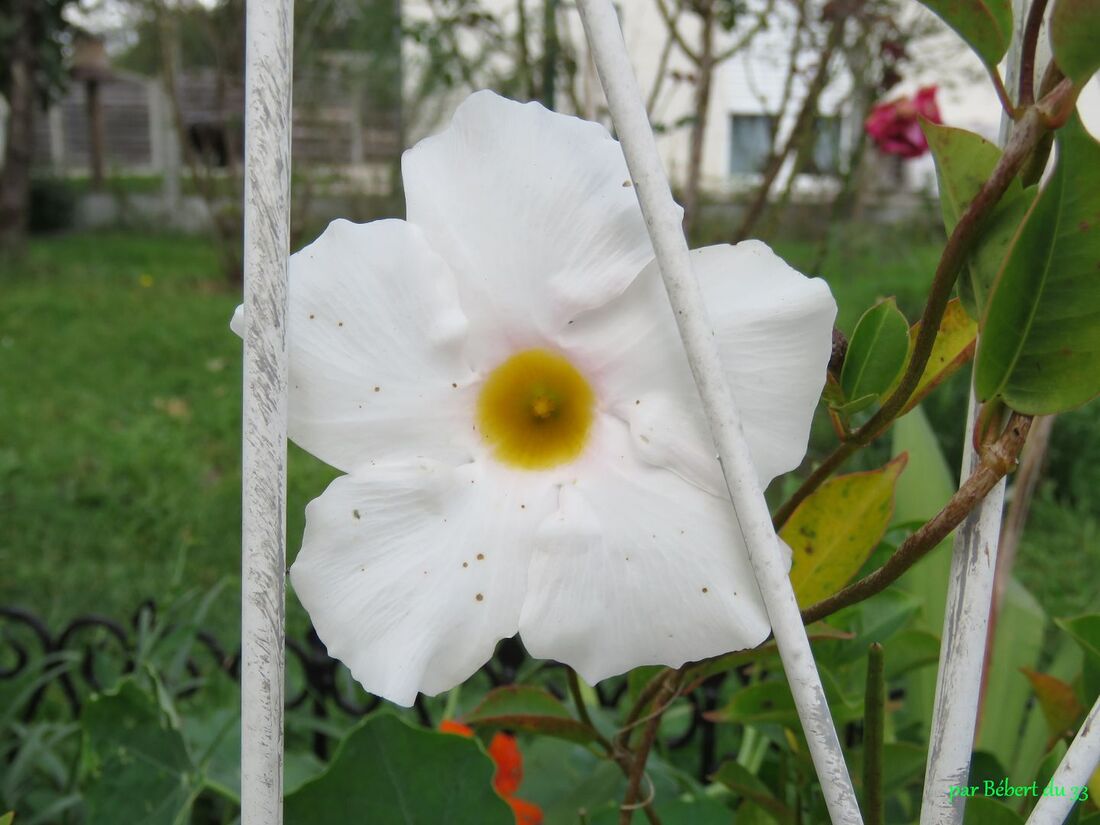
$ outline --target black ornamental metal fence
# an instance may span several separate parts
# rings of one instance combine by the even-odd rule
[[[104,672],[120,677],[135,672],[142,631],[158,630],[169,635],[174,628],[164,626],[153,600],[146,600],[126,622],[98,614],[80,615],[55,631],[36,613],[17,606],[0,606],[0,682],[20,679],[37,667],[44,672],[19,711],[25,723],[49,713],[79,718],[88,697],[112,687]],[[320,722],[342,715],[350,720],[364,717],[380,705],[382,700],[363,691],[351,680],[342,664],[328,655],[325,647],[311,626],[302,638],[287,637],[288,680],[286,709],[305,712]],[[240,648],[228,646],[206,629],[189,629],[188,649],[182,662],[183,683],[165,685],[176,699],[192,699],[217,673],[240,683]],[[698,774],[702,780],[715,770],[719,759],[715,726],[705,715],[718,707],[720,688],[728,673],[708,677],[697,689],[684,695],[690,711],[685,728],[664,742],[671,749],[698,748]],[[492,658],[479,672],[491,688],[514,684],[529,658],[518,638],[502,640]],[[629,691],[625,676],[604,681],[594,688],[600,707],[614,711]],[[321,726],[315,726],[311,748],[320,759],[329,757],[333,735]],[[420,723],[426,727],[439,725],[423,696],[418,696],[413,708]],[[541,681],[548,691],[565,700],[565,689],[551,677]],[[64,660],[69,666],[42,668],[49,659]],[[547,662],[545,668],[562,669],[557,663]]]

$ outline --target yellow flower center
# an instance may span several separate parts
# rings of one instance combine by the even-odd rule
[[[568,360],[557,354],[542,349],[531,349],[513,355],[493,370],[486,380],[478,400],[477,419],[482,436],[492,445],[495,457],[503,463],[525,469],[544,469],[565,463],[577,457],[583,449],[594,415],[595,395],[585,379]]]

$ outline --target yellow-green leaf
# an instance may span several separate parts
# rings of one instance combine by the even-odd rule
[[[1020,668],[1031,684],[1048,725],[1050,736],[1059,738],[1072,731],[1077,721],[1084,712],[1084,708],[1080,703],[1072,686],[1058,678],[1026,668]]]
[[[975,348],[978,326],[965,310],[960,299],[952,299],[947,305],[928,361],[916,389],[905,405],[901,414],[907,413],[932,391],[973,357]],[[919,320],[910,330],[910,352],[921,327]],[[888,397],[894,392],[900,380],[900,376],[883,396]]]
[[[895,485],[907,461],[907,455],[903,453],[878,470],[838,476],[826,482],[797,508],[781,531],[780,536],[793,550],[793,559],[790,577],[799,605],[805,607],[837,591],[849,582],[866,561],[886,530],[893,511]]]

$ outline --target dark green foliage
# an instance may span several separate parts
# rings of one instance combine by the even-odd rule
[[[30,194],[28,229],[32,234],[50,232],[72,228],[76,205],[75,200],[75,193],[71,185],[66,181],[51,177],[40,177],[32,179]]]

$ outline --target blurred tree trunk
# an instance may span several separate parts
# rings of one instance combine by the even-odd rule
[[[817,113],[819,99],[829,80],[829,65],[835,52],[843,39],[845,17],[839,16],[833,19],[820,54],[817,66],[789,137],[784,143],[781,150],[772,154],[764,168],[762,180],[740,225],[734,233],[733,242],[736,243],[750,237],[765,212],[770,193],[785,162],[792,152],[798,152],[806,140],[812,139],[813,123]]]
[[[683,201],[684,216],[683,221],[684,232],[690,238],[697,218],[700,183],[704,146],[704,142],[710,107],[710,95],[715,65],[714,54],[714,4],[712,0],[698,6],[697,11],[702,26],[695,99],[690,141],[688,170]]]
[[[16,0],[15,9],[16,30],[9,59],[10,82],[8,91],[9,115],[3,166],[0,176],[0,248],[18,248],[23,244],[27,229],[34,126],[38,97],[35,86],[37,63],[33,29],[35,0]]]

